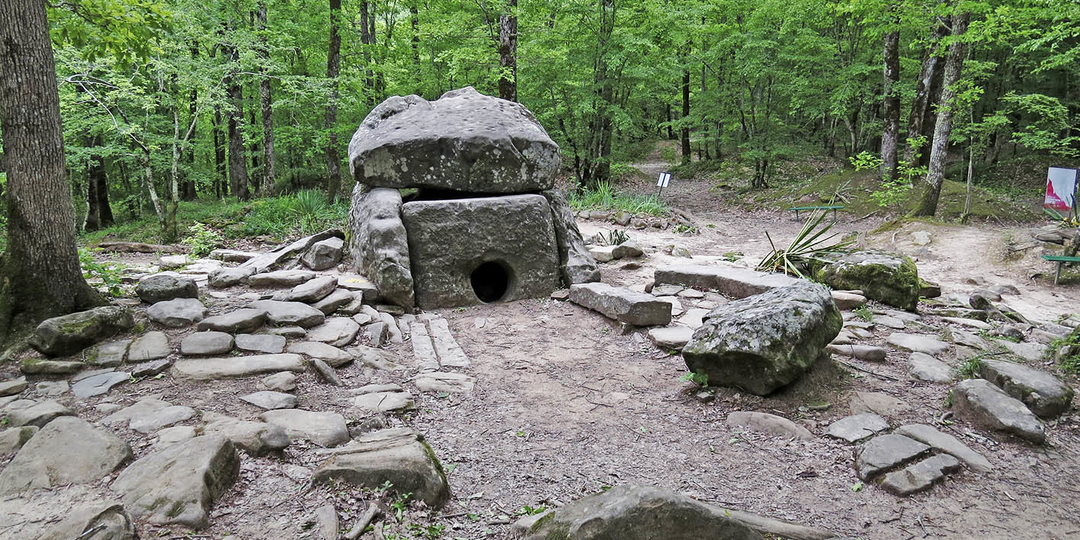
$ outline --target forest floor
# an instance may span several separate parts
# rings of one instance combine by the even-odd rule
[[[712,402],[699,401],[697,384],[680,380],[687,370],[682,358],[655,348],[640,331],[625,336],[605,317],[567,302],[543,299],[439,310],[472,364],[463,371],[477,380],[472,394],[415,393],[416,410],[380,418],[349,418],[352,425],[409,425],[424,433],[447,471],[454,498],[440,511],[416,506],[386,519],[386,538],[504,538],[512,521],[539,508],[559,506],[614,485],[642,483],[673,489],[710,503],[829,529],[842,536],[887,540],[921,538],[1080,539],[1080,488],[1072,480],[1080,477],[1080,415],[1074,408],[1049,425],[1048,445],[1033,446],[955,421],[941,422],[949,387],[915,382],[907,375],[906,353],[892,350],[883,364],[848,360],[866,372],[822,364],[800,382],[769,397],[749,396],[728,388],[714,388]],[[1022,294],[1009,296],[1005,303],[1034,321],[1051,321],[1080,309],[1080,288],[1076,284],[1052,285],[1052,268],[1038,257],[1041,248],[1029,241],[1034,226],[958,225],[918,222],[883,228],[882,218],[841,215],[834,230],[858,233],[859,244],[904,252],[917,260],[921,277],[939,283],[945,295],[960,298],[977,289],[999,284],[1015,285]],[[373,499],[390,505],[394,496],[341,484],[310,487],[306,480],[319,461],[314,445],[300,441],[278,456],[242,457],[241,479],[212,510],[212,527],[193,536],[184,528],[138,525],[141,538],[318,538],[311,526],[313,509],[333,503],[347,529]],[[820,436],[829,423],[848,415],[858,392],[882,393],[903,402],[883,414],[893,426],[924,422],[952,434],[989,459],[996,469],[986,473],[965,471],[924,493],[901,499],[855,477],[852,445]],[[737,253],[752,266],[770,249],[764,231],[785,245],[803,224],[785,211],[745,211],[715,201],[704,182],[681,181],[664,191],[665,203],[693,214],[699,232],[681,234],[662,229],[629,230],[630,237],[646,250],[643,259],[602,264],[603,281],[643,291],[657,267],[677,263],[710,263]],[[253,420],[260,411],[236,398],[256,389],[256,379],[184,382],[167,376],[119,386],[110,395],[80,401],[67,393],[55,398],[92,423],[105,416],[94,408],[105,401],[127,405],[152,394],[172,403]],[[0,501],[0,537],[28,539],[80,501],[115,496],[102,484],[40,492],[29,498]],[[769,412],[795,420],[818,436],[803,442],[727,426],[727,414],[741,410]],[[353,364],[338,370],[347,387],[386,382],[407,384],[418,371],[408,342],[386,348],[406,369],[401,372],[376,371]],[[304,372],[295,391],[305,409],[345,412],[337,389]],[[156,436],[118,429],[140,458],[150,452]],[[213,315],[237,307],[242,289],[229,289],[229,297],[204,297]],[[727,300],[708,292],[701,299],[681,298],[684,309],[714,306]],[[613,228],[607,222],[580,220],[579,226],[586,237]],[[153,265],[153,256],[114,257],[137,268]],[[665,246],[687,247],[693,260],[665,255]],[[879,328],[865,343],[884,346],[887,329]],[[167,331],[174,347],[192,329]],[[930,244],[916,245],[912,232],[929,232]],[[15,366],[3,365],[0,378],[17,375]],[[936,329],[941,321],[925,315],[921,323]]]

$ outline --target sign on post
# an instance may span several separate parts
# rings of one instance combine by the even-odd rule
[[[1075,207],[1075,201],[1078,171],[1074,169],[1054,167],[1049,167],[1048,172],[1046,192],[1044,206],[1056,210],[1068,212]]]
[[[666,172],[661,172],[659,175],[657,185],[659,189],[658,192],[658,197],[659,197],[663,189],[669,185],[671,178],[671,174]]]

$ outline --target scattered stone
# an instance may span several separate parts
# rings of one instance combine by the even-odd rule
[[[238,448],[252,455],[257,456],[284,449],[291,443],[284,429],[278,426],[262,422],[246,421],[207,411],[202,413],[203,426],[202,431],[204,435],[219,435],[227,438]]]
[[[183,356],[203,356],[228,353],[233,347],[235,341],[230,334],[216,331],[210,331],[206,332],[198,332],[190,334],[183,339],[180,346],[180,351]]]
[[[898,332],[890,335],[887,339],[888,343],[902,350],[913,352],[920,352],[932,356],[941,354],[945,352],[950,348],[949,344],[930,336],[913,334],[900,333]]]
[[[180,277],[170,274],[157,274],[142,278],[136,287],[135,292],[143,302],[151,304],[181,298],[198,299],[198,288],[193,279]]]
[[[349,434],[344,417],[338,413],[328,412],[315,412],[299,409],[282,409],[264,412],[259,417],[264,421],[282,427],[291,438],[303,438],[325,447],[334,447],[350,440]]]
[[[328,384],[335,386],[344,386],[333,367],[329,366],[324,360],[315,357],[312,361],[312,367],[322,380]]]
[[[1073,389],[1049,373],[1017,363],[991,359],[985,359],[980,362],[979,375],[999,387],[1011,396],[1023,402],[1035,414],[1044,418],[1053,418],[1069,409],[1073,396]]]
[[[0,457],[18,450],[40,429],[36,426],[24,426],[20,427],[13,427],[0,431]]]
[[[384,188],[371,189],[358,182],[353,191],[348,222],[350,233],[349,250],[359,271],[370,278],[377,292],[371,297],[381,297],[391,302],[409,306],[414,305],[414,282],[411,270],[410,254],[406,231],[401,216],[403,203],[398,189]]]
[[[737,387],[758,395],[765,395],[796,380],[821,356],[823,348],[834,339],[842,326],[842,318],[826,288],[809,282],[801,282],[792,286],[773,290],[719,306],[708,314],[704,325],[695,332],[693,338],[682,351],[689,371],[707,373],[710,384]]]
[[[174,426],[159,430],[156,434],[157,438],[154,444],[154,449],[159,450],[177,443],[189,440],[195,437],[197,433],[195,428],[191,426]]]
[[[414,408],[413,396],[394,383],[384,385],[369,385],[349,391],[355,396],[351,402],[355,408],[371,412],[391,412]]]
[[[459,373],[441,372],[430,372],[417,375],[413,381],[417,388],[422,392],[471,393],[474,387],[475,379],[464,374]]]
[[[450,332],[446,319],[440,317],[429,321],[432,341],[435,349],[439,358],[439,363],[444,367],[468,367],[471,363]]]
[[[261,379],[260,384],[267,389],[273,391],[288,392],[296,389],[296,374],[289,372],[279,372]]]
[[[312,482],[318,484],[334,481],[342,481],[371,488],[375,488],[388,483],[399,493],[411,493],[431,508],[439,508],[450,499],[450,489],[442,468],[435,454],[419,433],[407,428],[395,428],[382,430],[362,435],[345,446],[330,451],[331,457],[313,473]]]
[[[281,336],[287,338],[291,338],[302,339],[306,337],[307,333],[305,329],[298,326],[287,326],[283,327],[278,327],[267,329],[269,334]]]
[[[238,478],[240,461],[234,446],[227,438],[217,435],[196,437],[144,456],[124,470],[111,485],[111,489],[122,494],[125,508],[136,517],[158,525],[177,524],[197,529],[208,527],[210,507],[219,500]]]
[[[368,340],[376,347],[380,347],[388,342],[388,325],[384,322],[379,321],[368,324],[365,328],[365,330]]]
[[[379,319],[387,325],[387,338],[390,343],[397,344],[404,344],[404,336],[393,315],[385,312],[379,312]]]
[[[82,362],[74,361],[49,360],[38,358],[28,357],[23,359],[20,363],[20,371],[25,374],[34,375],[42,374],[45,375],[62,375],[71,374],[82,370],[87,366]]]
[[[832,291],[831,293],[834,301],[836,304],[838,309],[846,311],[856,309],[865,305],[867,301],[866,297],[856,294],[838,291]]]
[[[923,460],[908,466],[901,470],[892,472],[885,476],[882,485],[887,491],[899,496],[905,496],[927,490],[935,483],[943,479],[945,475],[959,470],[960,462],[953,456],[946,454],[941,454]]]
[[[392,358],[386,352],[376,348],[364,346],[356,346],[347,350],[353,357],[363,365],[373,367],[377,369],[390,370],[401,369],[401,367],[395,365]]]
[[[877,436],[858,449],[855,462],[855,467],[858,477],[863,480],[869,480],[884,472],[911,462],[924,456],[930,452],[930,447],[924,444],[904,436],[895,434],[886,434]]]
[[[260,254],[257,253],[225,249],[214,249],[209,254],[210,259],[216,259],[227,262],[243,263],[256,257]]]
[[[286,338],[278,335],[266,334],[238,334],[235,339],[235,344],[237,349],[242,351],[272,354],[283,353],[286,343]]]
[[[832,345],[850,345],[856,337],[851,332],[846,330],[842,330],[830,343]]]
[[[250,356],[198,359],[186,359],[177,361],[173,366],[171,371],[173,376],[179,379],[205,380],[232,377],[241,377],[283,371],[303,372],[304,368],[302,357],[297,354],[268,354]]]
[[[889,428],[888,422],[879,415],[871,413],[864,413],[842,418],[834,422],[827,428],[825,435],[844,440],[850,443],[855,443],[870,437]]]
[[[913,244],[920,246],[925,246],[931,244],[932,238],[931,234],[927,231],[923,231],[919,230],[921,231],[916,231],[911,234]]]
[[[607,245],[602,245],[600,246],[591,246],[587,249],[589,254],[596,262],[603,263],[609,262],[615,259],[613,253],[615,246]]]
[[[639,257],[645,254],[644,252],[634,241],[630,240],[614,246],[612,254],[616,260],[617,259]]]
[[[906,326],[904,321],[892,316],[884,315],[878,315],[873,318],[875,324],[894,329],[901,330]]]
[[[122,383],[127,382],[131,379],[131,374],[124,372],[111,372],[96,375],[83,379],[75,383],[71,388],[72,393],[77,397],[83,399],[108,393],[113,387]]]
[[[289,353],[302,354],[312,358],[322,359],[330,365],[334,367],[339,367],[353,361],[354,357],[347,352],[327,344],[318,342],[307,341],[289,344],[287,349]]]
[[[149,307],[146,312],[150,319],[155,322],[171,328],[180,328],[188,326],[204,319],[209,311],[197,298],[181,298],[156,303]]]
[[[677,296],[688,299],[703,299],[705,296],[703,292],[693,289],[689,288],[679,292]]]
[[[729,298],[739,299],[763,293],[774,288],[786,287],[798,283],[798,279],[786,275],[766,273],[739,267],[722,265],[677,265],[657,269],[654,274],[656,285],[669,284],[683,286],[701,290],[714,290]]]
[[[296,286],[289,291],[275,295],[273,299],[278,301],[291,302],[301,302],[309,304],[323,299],[335,290],[337,286],[337,279],[332,276],[321,276],[310,280]]]
[[[729,414],[725,423],[730,427],[743,427],[781,437],[807,440],[813,438],[812,432],[785,418],[772,414],[753,411],[737,411]]]
[[[249,307],[251,308],[265,311],[267,320],[274,326],[286,326],[295,325],[305,328],[309,328],[323,324],[325,316],[322,312],[311,306],[301,302],[287,302],[271,300],[260,300],[251,303]]]
[[[598,312],[612,319],[636,326],[665,326],[671,321],[671,304],[647,294],[636,292],[602,283],[586,283],[570,286],[570,300],[574,303]]]
[[[365,304],[373,304],[379,295],[379,292],[375,284],[363,276],[356,274],[341,274],[338,279],[338,287],[358,293],[358,298]]]
[[[131,518],[124,510],[122,505],[117,503],[93,503],[66,514],[64,519],[37,538],[37,540],[65,540],[85,538],[92,540],[134,540],[135,532]],[[81,536],[89,531],[96,531],[88,537]]]
[[[666,351],[681,351],[684,346],[691,340],[694,333],[694,329],[680,325],[674,325],[676,326],[653,328],[648,331],[648,338],[659,348]]]
[[[1017,343],[1006,340],[993,340],[995,344],[1003,347],[1013,354],[1030,362],[1037,362],[1042,361],[1046,354],[1046,346],[1036,343]]]
[[[86,364],[101,367],[116,367],[122,364],[126,356],[131,339],[124,339],[100,344],[87,352],[86,357]]]
[[[940,297],[942,293],[940,285],[934,282],[928,281],[920,278],[920,285],[919,293],[920,297],[931,299]]]
[[[325,240],[313,243],[300,258],[300,262],[309,269],[318,271],[330,269],[338,264],[342,257],[342,250],[344,243],[343,238],[332,237]]]
[[[87,422],[75,417],[68,416],[55,419],[42,427],[20,450],[0,474],[0,494],[20,493],[32,489],[58,487],[68,484],[94,482],[107,475],[132,458],[132,452],[127,443],[107,431],[98,429]]]
[[[857,289],[862,291],[865,297],[909,311],[914,311],[919,300],[920,284],[916,264],[906,255],[875,250],[857,250],[840,256],[817,271],[816,275],[817,281],[824,283],[835,289]]]
[[[149,377],[157,375],[163,372],[171,366],[171,361],[167,360],[156,360],[132,366],[131,371],[131,376],[135,378]]]
[[[1038,444],[1045,441],[1045,431],[1040,421],[1025,405],[984,379],[970,379],[959,382],[953,389],[953,404],[959,415],[978,425],[1012,434]]]
[[[44,381],[37,383],[35,390],[40,394],[51,397],[55,397],[67,392],[69,389],[69,383],[66,381]]]
[[[926,444],[940,451],[958,458],[976,471],[985,472],[992,470],[993,466],[987,459],[967,446],[951,435],[943,433],[928,425],[916,424],[909,424],[896,429],[896,433]]]
[[[1013,285],[1007,284],[1002,284],[1000,285],[993,285],[988,289],[998,295],[1020,295],[1021,291]]]
[[[104,425],[127,424],[128,428],[141,433],[150,433],[179,422],[185,421],[195,416],[195,411],[191,407],[173,405],[168,402],[150,397],[141,399],[132,405],[109,415],[101,420]]]
[[[311,519],[314,523],[314,527],[316,535],[315,538],[319,540],[338,540],[340,525],[337,512],[333,504],[324,504],[315,510]]]
[[[199,322],[197,327],[200,332],[210,330],[231,333],[247,333],[255,331],[263,325],[267,318],[267,313],[265,309],[239,309],[226,314],[206,318]]]
[[[281,270],[264,273],[257,273],[248,277],[248,284],[252,287],[291,287],[299,285],[315,278],[316,274],[310,271],[296,270]]]
[[[163,358],[172,353],[172,349],[169,344],[167,336],[162,332],[155,331],[149,332],[133,340],[129,347],[127,359],[128,363],[135,363],[148,361]]]
[[[291,409],[296,408],[298,401],[296,397],[290,394],[272,391],[261,391],[239,397],[241,400],[266,410],[285,409]]]
[[[693,308],[688,310],[679,318],[678,322],[683,325],[695,330],[704,324],[704,319],[708,314],[709,310],[700,308]]]
[[[908,404],[901,400],[887,394],[876,392],[857,392],[851,397],[849,405],[852,414],[857,415],[865,413],[872,413],[880,415],[884,417],[891,417],[907,411],[911,408]]]
[[[0,382],[0,396],[10,396],[18,394],[24,391],[27,386],[27,381],[25,377],[18,377],[20,378],[11,379],[6,381]]]
[[[315,307],[322,310],[321,306],[326,302],[330,301],[339,291],[349,295],[349,299],[347,303],[337,308],[337,313],[347,316],[354,316],[360,313],[364,305],[364,299],[361,293],[349,291],[344,289],[340,289],[315,305]]]
[[[62,356],[74,354],[102,340],[134,327],[134,320],[131,313],[123,308],[115,306],[105,306],[84,311],[47,319],[38,325],[28,341],[29,345],[41,353],[52,356]]]
[[[887,350],[881,347],[864,345],[840,345],[830,344],[825,347],[826,351],[832,353],[855,358],[866,361],[880,362],[885,361],[887,354]]]
[[[973,319],[960,317],[943,317],[943,321],[953,324],[974,328],[980,330],[989,330],[993,327],[985,322]]]
[[[161,256],[159,259],[159,265],[162,269],[169,270],[182,268],[188,264],[186,255],[172,255],[170,256]]]
[[[306,337],[307,341],[328,343],[335,347],[340,347],[351,343],[355,338],[361,326],[349,317],[334,317],[326,319],[325,323],[307,331]]]
[[[210,273],[208,279],[209,286],[215,288],[226,288],[242,284],[248,281],[251,276],[255,275],[255,268],[251,267],[236,267],[234,268],[220,268]]]
[[[13,427],[28,426],[32,426],[43,427],[55,419],[62,416],[70,416],[74,414],[71,410],[57,402],[52,400],[41,401],[36,403],[32,402],[28,406],[20,408],[11,408],[14,406],[9,406],[7,412],[8,425]]]
[[[240,267],[254,267],[258,273],[266,272],[271,268],[281,265],[287,260],[295,257],[316,242],[332,237],[343,237],[343,233],[335,229],[330,229],[320,233],[300,239],[296,241],[278,248],[270,252],[261,254],[243,263]],[[292,282],[289,286],[297,284]]]
[[[937,384],[942,384],[951,382],[953,378],[952,369],[946,364],[937,360],[933,357],[924,353],[915,352],[910,355],[909,360],[909,371],[914,379]]]
[[[329,315],[341,309],[345,306],[355,302],[357,307],[353,312],[353,314],[359,311],[362,300],[358,299],[354,293],[344,289],[337,288],[325,297],[312,305],[326,315]]]

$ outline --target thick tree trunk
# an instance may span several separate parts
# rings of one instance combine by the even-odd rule
[[[105,165],[104,158],[98,157],[94,164],[95,169],[91,169],[91,175],[96,175],[97,199],[97,204],[99,216],[99,222],[101,227],[108,227],[114,224],[114,217],[111,209],[108,192],[107,170]],[[97,141],[101,141],[100,136]]]
[[[683,123],[680,133],[682,160],[683,163],[690,163],[692,159],[692,152],[690,140],[690,128],[687,122],[690,115],[690,72],[688,68],[684,68],[682,76],[682,83],[681,87],[682,95],[682,114],[681,119]]]
[[[87,164],[87,184],[86,197],[88,209],[84,230],[89,231],[95,231],[105,226],[102,221],[101,199],[100,194],[101,190],[100,184],[106,182],[105,170],[100,156],[91,155]],[[93,149],[101,147],[101,136],[97,135],[88,139],[87,146]]]
[[[933,216],[936,212],[942,187],[954,112],[955,85],[961,76],[966,47],[963,42],[958,41],[950,44],[948,57],[945,64],[943,85],[930,155],[929,167],[923,192],[918,205],[912,213],[913,216]],[[970,14],[961,13],[950,16],[954,35],[959,36],[966,32]]]
[[[223,199],[227,194],[227,182],[226,157],[225,142],[226,138],[222,128],[223,120],[220,106],[215,104],[215,113],[213,127],[215,158],[215,169],[217,173],[217,178],[214,183],[214,188],[215,194],[219,199]]]
[[[501,71],[498,83],[500,98],[517,102],[517,43],[518,39],[517,30],[518,24],[516,10],[518,4],[517,0],[508,0],[508,12],[501,14],[499,20],[499,39],[498,44],[499,60]]]
[[[365,1],[361,1],[360,10],[360,36],[363,53],[364,63],[367,67],[365,75],[368,100],[368,105],[373,107],[376,103],[375,75],[372,67],[371,45],[375,43],[374,36],[374,17],[371,11],[371,2]]]
[[[226,85],[228,96],[232,109],[227,113],[229,153],[228,157],[229,173],[229,182],[233,195],[242,200],[247,200],[251,197],[248,188],[248,175],[246,151],[243,141],[243,91],[237,73],[233,72],[227,78]],[[231,55],[233,62],[239,62],[238,50],[231,48]]]
[[[67,180],[57,85],[45,3],[37,0],[5,0],[0,16],[0,128],[3,132],[3,147],[7,177],[8,248],[0,261],[0,340],[43,319],[103,304],[105,300],[87,284],[81,273],[75,239],[74,212]]]
[[[336,127],[338,108],[338,77],[340,69],[340,56],[341,40],[339,32],[341,5],[341,0],[330,0],[330,35],[328,53],[327,76],[331,90],[330,98],[327,104],[325,116],[325,127],[328,132],[328,138],[325,151],[327,166],[327,199],[332,203],[339,193],[341,185],[340,160]]]
[[[185,155],[185,159],[188,166],[188,170],[181,184],[181,199],[185,201],[194,201],[197,197],[195,183],[191,176],[191,171],[193,171],[195,160],[195,148],[191,146]],[[188,107],[189,115],[193,123],[198,113],[198,90],[194,87],[190,90]],[[190,51],[192,59],[197,61],[199,52],[198,45],[193,42],[190,46]]]
[[[926,144],[932,136],[933,114],[933,106],[937,101],[941,86],[943,58],[937,54],[938,43],[948,34],[948,26],[945,21],[935,20],[935,25],[932,31],[926,51],[924,52],[922,65],[917,83],[915,96],[909,116],[907,139],[927,138],[922,147],[917,150],[910,144],[906,145],[903,160],[911,166],[924,166],[927,160]],[[916,151],[920,153],[916,160]]]
[[[270,58],[266,35],[267,19],[267,12],[265,0],[260,0],[257,13],[258,27],[260,34],[260,45],[259,54],[263,61],[259,89],[263,129],[263,176],[260,193],[265,194],[272,194],[275,188],[276,180],[276,168],[274,152],[274,130],[271,81],[267,73],[268,65]]]
[[[883,180],[895,179],[898,171],[898,155],[900,112],[900,97],[898,85],[900,74],[899,51],[899,29],[886,34],[884,38],[884,105],[883,110],[884,124],[881,148],[882,165],[881,172]]]
[[[422,77],[421,64],[419,50],[420,38],[419,19],[418,0],[414,0],[409,4],[411,31],[412,29],[411,42],[413,91],[419,95],[424,95],[421,89]]]

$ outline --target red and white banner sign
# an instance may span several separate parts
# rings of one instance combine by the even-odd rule
[[[1078,173],[1076,169],[1049,167],[1048,172],[1048,178],[1044,206],[1055,210],[1068,211],[1074,207]]]

